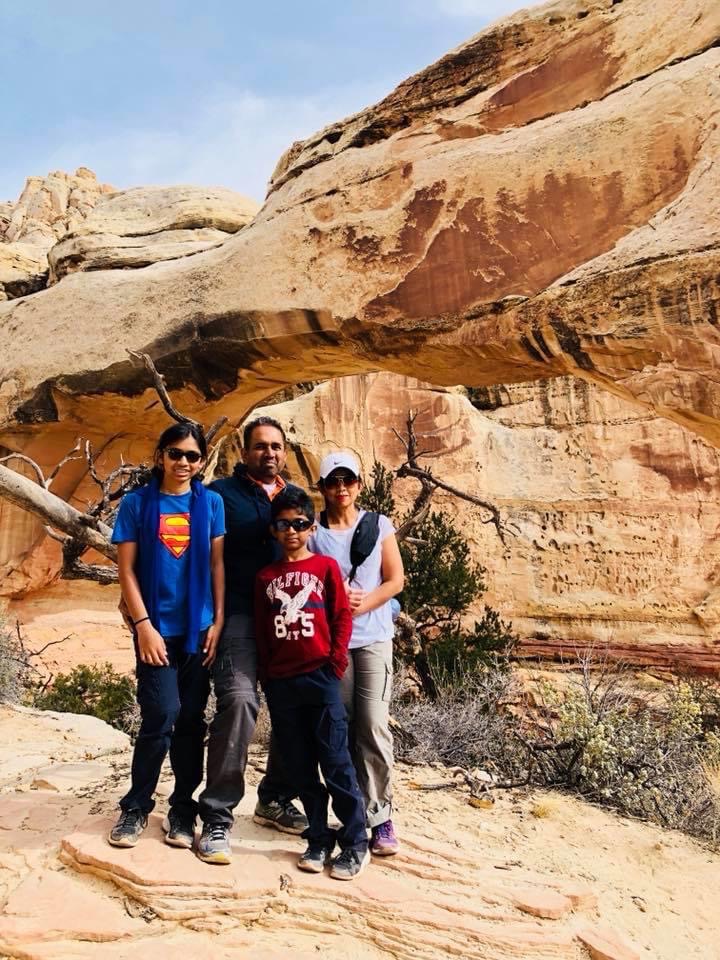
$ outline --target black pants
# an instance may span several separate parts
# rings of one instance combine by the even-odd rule
[[[157,786],[163,762],[168,753],[175,778],[175,787],[169,801],[171,807],[195,817],[198,805],[192,796],[203,779],[204,740],[206,728],[204,714],[209,692],[209,671],[202,665],[203,653],[189,654],[184,651],[185,637],[164,637],[169,661],[169,666],[152,666],[136,660],[137,698],[141,713],[141,725],[134,749],[131,772],[131,788],[119,803],[123,810],[139,808],[147,815],[154,807],[153,795]]]
[[[257,690],[257,658],[253,616],[238,614],[229,617],[222,635],[213,671],[213,680],[217,700],[216,713],[210,727],[207,767],[207,783],[199,798],[199,815],[205,823],[217,823],[230,828],[233,823],[233,811],[244,795],[245,785],[244,780],[249,744],[253,738],[259,705]],[[273,733],[270,743],[266,774],[258,787],[258,798],[263,803],[293,799],[297,794],[291,782]]]
[[[348,727],[346,711],[341,699],[340,682],[328,666],[296,677],[269,680],[265,687],[273,728],[310,825],[303,835],[312,844],[333,846],[336,838],[342,848],[350,847],[362,852],[367,848],[365,803],[360,791],[348,747]],[[332,799],[333,810],[343,826],[336,836],[328,827],[328,793]],[[322,772],[325,784],[319,779],[318,766]]]

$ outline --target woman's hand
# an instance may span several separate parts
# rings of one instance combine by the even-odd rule
[[[222,621],[216,621],[208,628],[203,646],[202,651],[205,656],[201,664],[208,668],[212,666],[216,658],[218,645],[223,627]]]
[[[355,617],[359,616],[367,612],[365,604],[366,599],[368,596],[368,592],[361,589],[349,588],[348,591],[348,600],[352,616]]]
[[[166,646],[162,635],[157,631],[149,620],[146,620],[136,626],[139,657],[142,662],[154,666],[169,666]]]

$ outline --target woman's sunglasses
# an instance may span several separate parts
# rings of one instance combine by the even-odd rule
[[[310,519],[298,517],[300,518],[287,519],[281,518],[273,521],[273,527],[279,532],[286,532],[291,528],[297,532],[302,532],[311,528],[314,523]]]
[[[185,450],[175,447],[168,447],[163,450],[163,453],[167,454],[170,460],[177,462],[185,458],[189,464],[194,464],[198,462],[203,458],[200,452],[192,450]]]
[[[345,475],[331,475],[322,482],[326,489],[336,489],[342,486],[346,488],[351,487],[358,483],[358,478],[351,474]]]

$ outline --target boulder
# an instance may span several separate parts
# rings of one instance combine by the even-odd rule
[[[68,233],[51,249],[49,256],[52,283],[72,272],[111,269],[140,268],[159,261],[179,259],[219,245],[248,224],[257,212],[258,206],[255,202],[228,189],[185,186],[168,187],[144,187],[119,192],[101,202],[82,223]]]
[[[83,221],[100,197],[112,192],[113,188],[106,184],[100,184],[94,173],[83,166],[72,175],[57,170],[46,177],[29,177],[17,202],[0,203],[0,301],[23,297],[45,288],[48,278],[47,252],[60,236]]]

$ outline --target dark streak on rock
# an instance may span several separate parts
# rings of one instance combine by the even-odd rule
[[[39,385],[30,399],[16,409],[14,418],[20,423],[25,424],[55,422],[59,421],[58,411],[52,393],[52,381],[45,381]]]
[[[579,335],[577,331],[563,320],[558,317],[550,317],[549,322],[564,352],[571,357],[579,368],[585,370],[594,370],[594,365],[588,354],[582,349]]]

